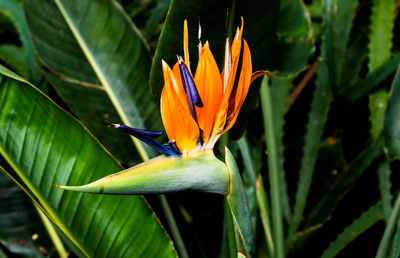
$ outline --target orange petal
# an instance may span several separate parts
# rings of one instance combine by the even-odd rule
[[[178,147],[181,151],[186,150],[191,150],[197,146],[199,135],[199,129],[195,121],[191,115],[186,95],[180,82],[175,76],[173,72],[167,64],[163,60],[163,70],[165,85],[162,92],[161,99],[161,114],[165,129],[170,140],[175,140]]]
[[[229,101],[231,96],[235,80],[238,65],[240,56],[240,51],[242,38],[243,26],[243,17],[242,19],[242,25],[240,29],[238,28],[236,32],[234,40],[232,44],[232,61],[233,61],[227,84],[228,85],[224,86],[223,98],[217,114],[212,133],[212,136],[216,134],[221,133],[224,128],[226,121],[227,117],[227,113],[229,105]],[[225,70],[222,71],[225,73]]]
[[[242,38],[244,23],[243,17],[241,17],[241,22],[242,20],[240,31],[238,27],[232,44],[232,60],[234,60],[240,53]]]
[[[225,50],[224,67],[221,75],[223,82],[223,90],[225,91],[231,69],[232,61],[231,48],[230,41],[229,37],[227,37],[225,43]]]
[[[172,88],[173,87],[174,91],[178,98],[180,103],[184,106],[188,106],[188,102],[186,93],[183,87],[180,74],[179,63],[177,62],[174,66],[172,72],[171,70],[167,63],[163,60],[162,61],[162,65],[164,76],[164,81],[166,81],[165,75],[167,74],[168,76],[167,80],[168,79],[171,83]],[[169,73],[173,73],[170,76]]]
[[[209,139],[217,112],[222,98],[222,94],[223,88],[221,79],[218,67],[210,49],[207,41],[202,50],[202,51],[194,79],[196,86],[202,101],[205,107],[199,108],[196,107],[196,111],[200,128],[203,130],[203,138],[205,142]]]
[[[244,102],[248,92],[250,85],[252,74],[252,69],[251,56],[249,48],[247,42],[243,39],[243,53],[242,66],[239,79],[237,88],[235,92],[231,95],[229,107],[227,117],[227,123],[224,129],[224,132],[229,130],[233,126],[237,119],[240,110]]]
[[[187,21],[185,18],[184,23],[184,37],[183,41],[184,55],[184,59],[187,66],[190,72],[190,65],[189,54],[188,41],[189,43],[188,34],[188,28]]]

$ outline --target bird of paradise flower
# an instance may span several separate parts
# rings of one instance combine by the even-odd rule
[[[164,132],[138,129],[119,124],[108,125],[130,134],[160,151],[165,156],[159,156],[141,164],[82,186],[56,186],[62,189],[101,194],[156,194],[183,191],[197,191],[215,193],[224,195],[234,221],[236,248],[239,256],[251,257],[254,251],[254,243],[250,216],[244,189],[237,166],[233,157],[229,150],[225,147],[225,164],[215,157],[212,150],[219,137],[234,125],[252,82],[267,71],[252,72],[251,55],[247,42],[243,38],[243,17],[241,27],[236,30],[235,36],[231,44],[229,36],[226,40],[225,49],[224,70],[220,73],[208,42],[203,45],[199,39],[199,59],[194,78],[191,72],[188,45],[188,35],[187,20],[184,21],[184,38],[183,43],[184,57],[178,56],[178,60],[172,69],[166,62],[162,60],[162,67],[165,85],[162,91],[160,103],[161,109],[161,115],[167,135],[170,141],[165,145],[153,140]],[[242,65],[237,79],[240,58]]]
[[[217,159],[213,154],[213,147],[221,135],[226,132],[234,125],[249,90],[251,83],[257,78],[267,73],[267,71],[259,71],[252,73],[252,67],[250,50],[246,41],[242,38],[244,21],[242,17],[241,27],[237,29],[231,45],[230,37],[226,37],[224,67],[221,74],[212,53],[208,41],[203,46],[199,38],[199,59],[194,78],[191,73],[188,46],[188,29],[186,19],[184,23],[184,38],[183,42],[184,58],[177,56],[178,60],[172,69],[166,62],[162,60],[162,66],[165,84],[161,96],[161,115],[165,129],[170,141],[164,145],[154,140],[164,132],[138,129],[119,124],[107,124],[139,139],[165,155],[154,158],[141,164],[82,186],[55,186],[63,189],[95,193],[110,194],[135,194],[164,193],[188,190],[227,194],[229,189],[228,185],[230,181],[229,166]],[[239,62],[242,55],[242,66],[237,80]],[[188,177],[186,171],[197,171]]]
[[[162,66],[165,84],[162,91],[160,104],[163,123],[170,142],[166,146],[152,140],[163,132],[137,129],[118,124],[109,125],[129,133],[155,148],[167,156],[177,156],[193,154],[203,151],[208,151],[212,150],[219,137],[234,125],[252,82],[260,76],[264,75],[267,71],[259,71],[252,74],[252,66],[250,50],[246,40],[242,40],[243,28],[243,18],[241,28],[237,28],[232,44],[229,37],[226,38],[224,68],[221,74],[210,48],[208,40],[203,47],[199,38],[199,59],[194,78],[191,73],[188,46],[188,29],[186,19],[184,23],[184,38],[183,42],[184,58],[177,56],[178,60],[172,69],[163,59]],[[236,87],[234,87],[242,50],[242,65]]]

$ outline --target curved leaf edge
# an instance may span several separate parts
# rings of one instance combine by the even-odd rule
[[[225,146],[225,160],[228,170],[230,178],[228,192],[226,196],[226,201],[231,212],[232,218],[235,234],[237,254],[247,257],[253,257],[255,244],[254,243],[254,236],[251,222],[251,218],[244,187],[237,165],[233,156],[229,149]]]
[[[25,188],[21,183],[2,167],[3,170],[29,197],[45,215],[56,224],[58,228],[62,231],[83,254],[89,257],[77,240],[69,234],[66,225],[64,225],[58,217],[53,209],[41,203],[45,203],[44,199],[38,191],[35,186],[31,185],[27,179],[23,174],[18,167],[5,152],[3,148],[0,145],[0,153],[24,183],[26,186]],[[45,94],[38,88],[17,74],[0,64],[0,75],[10,78],[23,83],[31,87],[35,90],[56,107],[61,110],[81,126],[99,145],[106,154],[108,154],[122,169],[122,166],[119,162],[86,127],[83,123],[63,108],[53,101],[50,97]],[[141,197],[149,208],[152,214],[168,238],[170,242],[173,251],[178,258],[174,243],[172,239],[158,217],[142,194]]]

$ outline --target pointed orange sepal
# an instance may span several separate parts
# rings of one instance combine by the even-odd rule
[[[203,130],[203,138],[205,142],[209,139],[214,123],[215,118],[222,98],[223,87],[218,67],[216,62],[211,52],[208,41],[206,42],[202,50],[199,62],[197,68],[194,80],[203,103],[204,107],[200,108],[196,108],[200,128]]]
[[[236,121],[240,110],[243,104],[248,92],[250,86],[252,71],[251,54],[247,42],[243,39],[243,53],[242,66],[238,83],[236,90],[231,94],[230,101],[227,114],[227,120],[226,125],[223,132],[227,131],[232,127]]]
[[[184,59],[187,66],[189,70],[190,71],[191,71],[190,68],[189,50],[188,43],[189,45],[188,28],[187,21],[185,18],[184,23],[184,37],[183,41],[184,53]]]
[[[197,147],[199,135],[199,129],[196,122],[191,115],[186,95],[183,88],[181,81],[177,79],[174,73],[166,63],[162,61],[163,72],[165,84],[161,96],[161,114],[165,130],[170,140],[175,140],[179,150],[190,150]]]
[[[224,87],[223,97],[217,114],[213,128],[212,133],[214,135],[222,133],[222,132],[225,127],[229,105],[230,99],[232,92],[236,76],[238,64],[239,64],[241,46],[243,29],[244,23],[242,17],[242,24],[240,30],[238,27],[232,45],[232,60],[231,71],[230,71],[227,83]],[[225,73],[225,70],[222,72]]]

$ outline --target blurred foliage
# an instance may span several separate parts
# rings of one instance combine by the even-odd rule
[[[136,0],[56,1],[0,0],[0,63],[37,87],[11,79],[10,75],[0,74],[0,92],[9,89],[24,96],[15,110],[31,113],[28,98],[48,109],[47,115],[57,114],[65,126],[61,128],[51,119],[42,127],[51,127],[58,132],[79,134],[68,142],[89,141],[96,154],[86,157],[71,154],[76,161],[87,157],[94,163],[99,156],[107,158],[93,173],[106,174],[110,172],[99,168],[109,166],[118,171],[119,165],[107,154],[109,150],[124,167],[140,163],[140,144],[132,142],[129,137],[104,127],[101,122],[121,122],[149,129],[161,129],[158,103],[163,81],[160,64],[162,59],[172,66],[176,61],[176,54],[182,54],[183,20],[188,18],[192,71],[197,63],[198,21],[202,27],[202,42],[209,41],[218,65],[222,69],[225,37],[240,25],[240,17],[244,17],[244,35],[252,53],[253,70],[267,69],[271,72],[261,88],[264,95],[260,102],[261,78],[253,84],[235,127],[220,141],[231,149],[243,178],[255,239],[256,257],[274,257],[273,247],[279,240],[276,231],[277,220],[282,220],[285,257],[370,257],[377,254],[382,257],[397,257],[400,252],[399,212],[396,205],[399,193],[400,113],[400,2],[396,0],[238,0],[231,1]],[[177,193],[167,195],[189,257],[229,257],[229,217],[225,214],[221,196],[196,193]],[[0,257],[24,256],[29,257],[58,256],[30,200],[17,185],[1,173],[0,183]],[[149,222],[136,241],[146,247],[153,241],[160,245],[160,251],[149,252],[148,256],[173,252],[167,237],[143,200],[134,198],[140,207],[138,213],[149,214]],[[1,151],[0,166],[17,180],[26,191],[26,185],[10,162],[12,154],[21,166],[35,166],[30,155],[18,157],[17,153]],[[170,236],[172,231],[158,197],[145,196]],[[18,126],[5,126],[16,120],[5,117],[0,122],[0,135],[10,133],[19,139],[24,131]],[[105,232],[104,239],[112,239],[118,244],[118,234],[105,226],[92,232]],[[78,256],[82,255],[62,228],[59,232],[70,249]],[[23,150],[18,141],[5,143],[0,140],[1,150]],[[14,115],[12,107],[7,106],[0,93],[0,114]],[[30,133],[34,136],[40,134],[41,119],[31,121]],[[274,198],[281,203],[281,217],[276,219],[273,208]],[[94,246],[102,241],[101,236],[93,243],[84,243],[92,255],[97,254]],[[66,215],[60,219],[70,223],[73,234],[79,235],[77,225]],[[84,125],[108,150],[101,149],[80,123]],[[118,255],[111,241],[101,247]],[[91,181],[80,166],[79,181]],[[119,216],[108,213],[102,219],[111,223]],[[70,196],[71,209],[77,209],[82,197],[77,197],[77,204]],[[154,239],[145,234],[150,227],[158,232]],[[273,197],[274,184],[279,184],[280,196]],[[215,155],[222,158],[224,148],[215,148]],[[60,147],[53,155],[67,156]],[[65,157],[59,166],[70,166]],[[37,88],[58,105],[54,106]],[[276,172],[278,176],[276,183],[270,176]],[[69,111],[73,116],[66,115],[59,107]],[[36,151],[35,142],[31,142],[30,148]],[[85,209],[89,209],[88,202],[83,199]],[[39,240],[32,239],[33,234],[39,234]],[[39,183],[38,190],[48,191]],[[132,218],[146,218],[135,213]],[[50,186],[53,179],[49,178],[45,182]],[[118,221],[118,227],[123,228],[123,221]],[[18,96],[14,96],[13,103],[18,103]],[[32,175],[31,184],[38,184]]]

